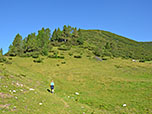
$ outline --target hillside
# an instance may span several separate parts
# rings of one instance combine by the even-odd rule
[[[127,59],[131,58],[132,59],[139,60],[140,62],[151,61],[152,59],[152,42],[138,42],[115,34],[107,31],[99,30],[85,30],[79,29],[69,26],[64,25],[63,30],[60,30],[60,28],[54,30],[52,36],[49,28],[42,28],[42,29],[38,31],[38,34],[34,33],[29,34],[28,36],[24,38],[19,34],[16,35],[12,44],[10,45],[8,53],[4,55],[26,57],[43,55],[48,56],[48,53],[51,52],[53,47],[60,47],[60,49],[65,50],[69,50],[74,46],[80,47],[84,49],[92,51],[91,53],[92,53],[97,56],[102,58],[107,56],[111,58],[115,57],[115,58],[119,57]]]
[[[111,56],[116,57],[129,58],[143,60],[152,60],[152,42],[139,42],[123,37],[107,31],[95,30],[81,30],[81,36],[84,40],[88,46],[89,47],[94,51],[96,55],[101,56]]]
[[[9,114],[15,113],[20,114],[106,114],[117,114],[122,113],[126,114],[135,113],[140,114],[148,113],[148,114],[152,113],[152,104],[151,100],[152,84],[152,42],[138,42],[110,32],[101,30],[84,30],[71,27],[65,25],[61,31],[60,28],[54,30],[52,36],[49,28],[43,28],[36,33],[32,33],[23,39],[19,33],[15,36],[14,40],[10,46],[8,51],[4,56],[2,48],[0,51],[0,113]],[[49,85],[52,79],[55,83],[55,93],[53,94],[49,92]]]
[[[27,57],[6,57],[10,61],[6,63],[0,63],[0,113],[9,114],[15,113],[20,114],[85,114],[89,114],[122,113],[126,114],[131,113],[152,113],[152,104],[151,100],[152,98],[151,94],[152,88],[152,66],[151,62],[147,63],[134,62],[130,59],[127,60],[118,58],[103,60],[101,61],[97,59],[92,55],[88,56],[88,51],[83,48],[75,46],[69,50],[58,50],[60,54],[65,58],[52,58],[44,56],[40,56],[42,62],[40,63],[33,62],[33,60],[37,60],[37,58]],[[55,92],[53,95],[46,90],[49,89],[49,82],[53,79],[55,83]],[[81,51],[81,58],[75,58],[74,56],[78,54],[77,50]],[[51,50],[57,50],[57,46]],[[79,94],[78,96],[76,92]]]

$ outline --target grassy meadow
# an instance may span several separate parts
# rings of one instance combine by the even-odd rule
[[[151,114],[152,112],[152,62],[146,63],[134,62],[130,59],[126,59],[116,58],[100,61],[96,59],[92,56],[88,57],[87,56],[86,52],[82,50],[82,58],[74,58],[73,55],[69,56],[69,51],[61,51],[65,58],[63,59],[49,58],[45,56],[42,56],[44,62],[38,63],[33,62],[34,58],[30,57],[12,57],[11,64],[0,63],[0,113],[9,114],[14,114],[12,113],[21,114],[146,114],[144,113]],[[49,93],[48,91],[51,80],[54,80],[55,84],[55,93],[53,94]],[[76,92],[79,93],[77,96]]]

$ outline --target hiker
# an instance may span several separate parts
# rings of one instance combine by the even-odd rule
[[[54,84],[53,79],[50,84],[51,92],[52,93],[54,93]]]

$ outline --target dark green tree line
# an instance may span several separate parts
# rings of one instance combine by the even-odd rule
[[[54,30],[51,37],[51,33],[49,28],[43,28],[37,32],[39,34],[33,33],[30,34],[22,40],[22,36],[19,34],[16,35],[13,42],[9,47],[9,51],[8,51],[7,55],[16,56],[16,55],[21,56],[31,56],[36,54],[37,55],[48,55],[49,52],[53,46],[57,46],[61,47],[58,49],[63,50],[71,49],[70,48],[71,46],[75,45],[80,45],[85,49],[91,50],[96,56],[100,56],[102,57],[106,56],[115,57],[129,58],[136,59],[144,61],[148,61],[152,60],[152,42],[137,42],[133,40],[114,34],[110,32],[98,30],[85,30],[79,29],[69,26],[64,25],[62,30],[59,28]]]

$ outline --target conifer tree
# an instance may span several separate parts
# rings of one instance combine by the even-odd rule
[[[27,36],[29,37],[27,37],[23,40],[24,48],[27,52],[32,52],[37,50],[37,40],[36,42],[37,38],[36,40],[36,34],[34,33],[32,33]]]
[[[1,47],[0,52],[0,56],[3,56],[3,51]]]
[[[48,27],[47,29],[41,28],[43,29],[38,31],[37,40],[37,44],[40,52],[41,51],[44,55],[43,51],[44,52],[48,51],[46,52],[48,52],[49,43],[50,39],[50,34],[51,36],[50,31],[50,30]]]
[[[18,33],[15,37],[14,41],[13,41],[12,45],[9,46],[9,53],[15,55],[21,55],[23,51],[22,44],[22,36],[19,34]]]
[[[61,32],[60,28],[58,28],[56,38],[58,40],[62,38],[62,30]]]
[[[71,26],[68,26],[68,28],[65,24],[63,28],[63,32],[62,36],[65,37],[71,37],[71,33],[72,29]]]
[[[53,32],[52,36],[51,41],[53,41],[57,40],[57,31],[56,28]]]
[[[76,26],[73,30],[72,36],[75,38],[78,38],[79,37],[78,32]]]

